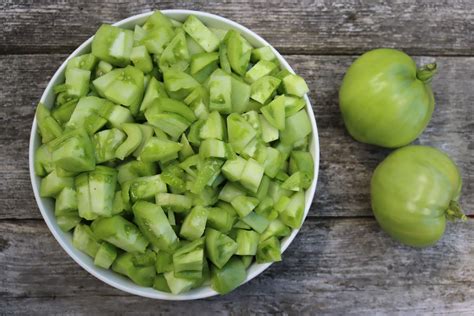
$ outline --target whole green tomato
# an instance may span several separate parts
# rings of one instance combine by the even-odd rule
[[[462,185],[462,180],[456,164],[444,153],[433,147],[412,145],[397,149],[378,165],[372,177],[371,184],[371,203],[374,214],[382,229],[395,239],[405,244],[416,247],[423,247],[431,245],[437,242],[445,232],[446,219],[466,218],[459,208],[458,200]]]
[[[345,75],[339,93],[339,100],[341,112],[347,129],[353,138],[361,142],[392,148],[400,147],[409,144],[419,136],[430,121],[434,107],[434,98],[430,84],[432,76],[436,73],[436,63],[429,64],[417,70],[416,64],[411,57],[399,50],[384,48],[380,48],[364,53],[350,66]]]

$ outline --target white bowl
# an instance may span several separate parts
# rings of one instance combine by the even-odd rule
[[[56,239],[69,256],[88,272],[104,282],[116,288],[129,293],[150,298],[168,300],[189,300],[209,297],[219,294],[206,285],[183,294],[175,295],[136,285],[128,279],[110,270],[105,270],[94,265],[90,257],[73,247],[71,239],[71,233],[64,233],[57,224],[54,214],[54,205],[52,199],[40,197],[39,192],[40,177],[34,174],[34,163],[35,150],[40,146],[41,141],[37,131],[37,122],[34,118],[30,139],[29,150],[29,162],[30,174],[35,198],[45,222]],[[184,21],[187,16],[191,14],[196,16],[207,25],[216,28],[238,30],[254,47],[269,46],[271,45],[258,35],[240,24],[219,16],[199,11],[183,10],[161,10],[164,14],[179,21]],[[305,95],[306,109],[309,115],[313,131],[309,148],[314,160],[314,179],[305,196],[305,208],[304,219],[307,215],[316,189],[319,166],[319,142],[317,128],[309,98]],[[73,57],[90,52],[91,37],[76,49],[63,63],[56,72],[48,84],[41,98],[41,102],[50,107],[54,104],[53,86],[64,81],[64,73],[67,61]],[[153,12],[149,12],[130,17],[114,24],[123,28],[133,29],[136,24],[142,24]],[[249,268],[245,282],[251,280],[269,267],[272,263],[258,264],[254,263]],[[300,229],[294,229],[290,235],[282,240],[281,245],[282,252],[286,250]],[[272,48],[282,67],[292,72],[292,68],[276,50]]]

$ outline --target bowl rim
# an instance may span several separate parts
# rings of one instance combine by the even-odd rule
[[[131,294],[149,298],[167,300],[191,300],[211,297],[219,294],[207,285],[201,287],[188,292],[177,294],[162,292],[151,288],[138,286],[123,277],[124,281],[114,280],[103,274],[107,271],[86,262],[75,253],[71,241],[62,236],[63,232],[53,225],[53,221],[47,213],[47,208],[39,194],[38,177],[35,173],[34,168],[35,144],[38,138],[36,117],[34,117],[31,130],[29,145],[29,166],[30,178],[36,202],[43,218],[52,234],[63,249],[76,263],[92,275],[103,282],[115,288]],[[294,73],[292,68],[276,49],[256,33],[244,26],[227,18],[207,12],[181,9],[159,10],[167,16],[186,15],[194,15],[199,18],[210,19],[225,24],[230,28],[236,29],[248,39],[249,35],[253,40],[258,42],[263,46],[269,46],[277,58],[282,67]],[[314,176],[312,184],[305,192],[305,209],[302,224],[303,225],[313,201],[318,179],[320,156],[319,136],[315,118],[309,98],[305,94],[306,110],[309,116],[312,128],[312,136],[310,146],[314,161]],[[82,52],[92,42],[93,36],[85,41],[71,53],[56,71],[49,81],[41,97],[40,102],[44,103],[53,88],[55,82],[63,75],[68,61]],[[245,280],[239,287],[263,272],[274,263],[273,262],[261,264],[253,263],[247,270],[247,276]],[[151,15],[155,11],[150,11],[132,16],[112,24],[116,26],[121,26],[141,20]],[[282,254],[293,241],[301,228],[291,230],[291,234],[282,240],[281,250]]]

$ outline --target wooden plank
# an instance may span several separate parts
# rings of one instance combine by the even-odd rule
[[[344,129],[337,103],[337,91],[344,72],[354,58],[347,56],[305,56],[293,55],[287,57],[290,64],[308,81],[311,91],[312,104],[317,118],[321,147],[321,165],[319,182],[315,200],[310,216],[371,216],[368,187],[372,170],[390,151],[353,141]],[[2,164],[0,171],[0,218],[41,218],[32,194],[27,166],[29,135],[35,106],[54,71],[66,56],[59,54],[53,55],[20,55],[0,56],[0,67],[7,76],[0,77],[0,98],[4,101],[0,111],[0,160]],[[474,58],[456,57],[443,57],[437,59],[440,68],[439,74],[434,80],[433,85],[437,102],[437,107],[431,123],[418,142],[439,147],[449,153],[459,166],[464,178],[462,205],[469,214],[474,214],[474,171],[473,138],[474,130],[472,105],[474,104],[474,92],[472,88],[472,76]],[[430,58],[420,57],[415,60],[424,63],[430,61]]]
[[[187,2],[165,1],[85,1],[3,1],[0,5],[0,20],[3,25],[0,44],[0,54],[70,52],[87,38],[93,35],[100,24],[114,22],[133,15],[156,9],[188,9],[205,11],[224,16],[248,27],[262,36],[283,53],[302,54],[358,54],[375,47],[396,47],[417,55],[472,55],[474,50],[474,24],[469,22],[474,19],[474,7],[471,0],[433,2],[428,0],[418,1],[400,0],[388,2],[368,2],[353,0],[347,0],[342,2],[322,1],[229,1],[224,4],[214,1]]]
[[[155,301],[130,295],[114,289],[91,276],[71,260],[60,248],[42,221],[0,221],[0,265],[3,269],[0,285],[0,309],[2,313],[37,314],[107,314],[132,312],[137,313],[184,314],[197,310],[205,314],[217,313],[228,314],[271,313],[307,314],[324,313],[342,314],[389,313],[410,313],[419,314],[434,313],[473,314],[474,306],[474,222],[451,224],[442,240],[435,247],[419,250],[399,245],[384,234],[373,219],[366,218],[352,219],[311,219],[304,224],[301,232],[283,256],[283,261],[275,264],[262,275],[228,295],[199,301],[178,302]]]

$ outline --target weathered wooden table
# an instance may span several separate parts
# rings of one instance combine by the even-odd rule
[[[144,313],[239,314],[275,312],[293,314],[333,313],[337,314],[410,313],[433,313],[474,314],[474,221],[449,225],[445,236],[436,246],[421,250],[400,246],[380,230],[371,213],[368,188],[371,172],[390,151],[354,142],[348,135],[343,126],[338,108],[337,91],[344,72],[356,56],[369,49],[379,47],[396,47],[414,56],[420,64],[436,59],[439,64],[439,73],[433,81],[437,107],[431,122],[417,143],[432,145],[447,151],[460,167],[464,180],[462,204],[467,214],[474,214],[474,118],[474,4],[473,0],[455,1],[397,1],[374,1],[363,4],[359,1],[233,1],[222,3],[211,1],[188,2],[166,1],[84,1],[4,1],[0,2],[0,141],[0,314],[65,314]],[[227,296],[188,302],[157,301],[129,295],[100,282],[81,268],[62,250],[45,225],[33,197],[28,172],[28,140],[35,107],[49,79],[67,55],[92,34],[102,22],[113,22],[151,9],[183,8],[207,11],[235,20],[260,34],[278,49],[309,84],[321,142],[321,167],[317,192],[311,211],[299,235],[284,255],[283,262],[275,264],[260,276]]]

